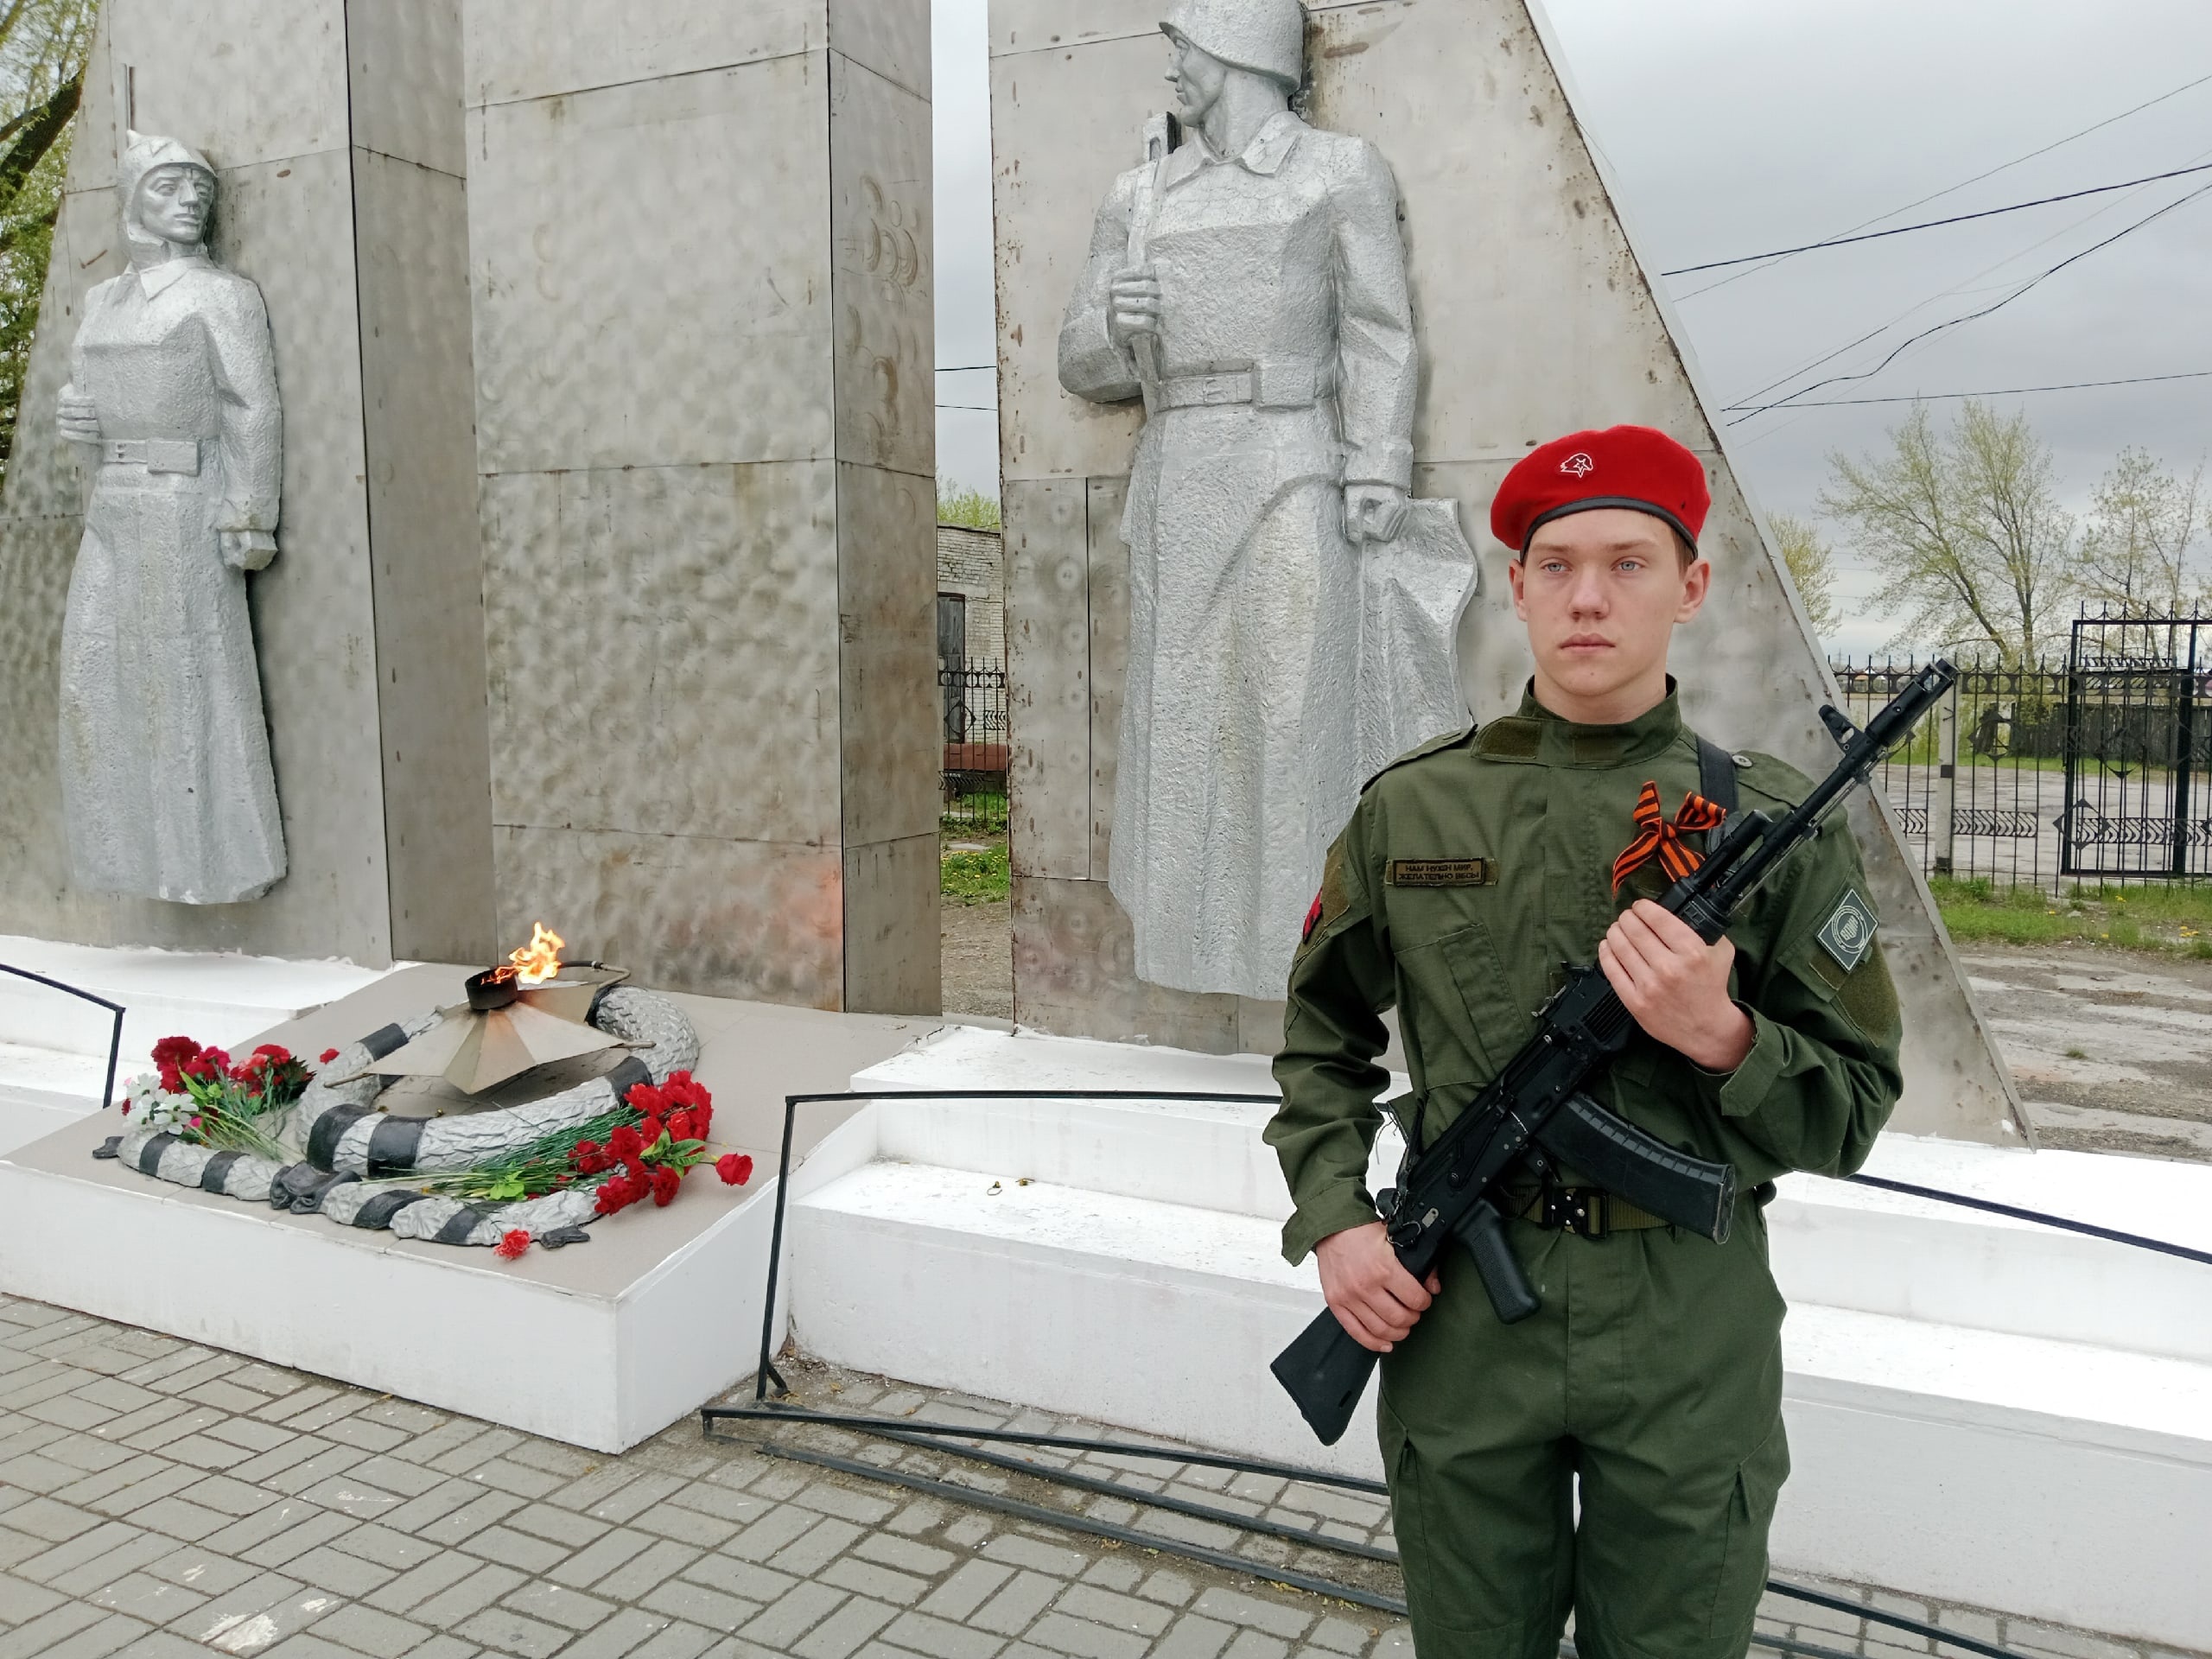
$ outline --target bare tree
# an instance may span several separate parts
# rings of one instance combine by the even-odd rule
[[[2079,578],[2083,595],[2093,602],[2125,612],[2177,614],[2192,607],[2203,594],[2196,579],[2192,553],[2202,517],[2204,468],[2202,463],[2186,477],[2175,474],[2148,453],[2131,447],[2121,451],[2097,488],[2079,551]]]
[[[1925,407],[1917,404],[1904,424],[1891,431],[1890,454],[1866,457],[1831,456],[1832,482],[1820,498],[1821,512],[1851,529],[1857,544],[1884,578],[1873,601],[1886,614],[1904,616],[1900,639],[1948,649],[1984,649],[2006,663],[2034,662],[2075,594],[2074,523],[2057,501],[2050,454],[2021,414],[2007,418],[1970,399],[1949,430],[1938,435]]]
[[[1816,635],[1826,637],[1837,632],[1842,619],[1834,592],[1835,577],[1833,552],[1809,522],[1787,514],[1769,514],[1769,522],[1806,614]]]

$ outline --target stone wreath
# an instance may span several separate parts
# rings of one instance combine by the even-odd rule
[[[616,984],[599,993],[586,1020],[632,1050],[606,1074],[543,1099],[506,1109],[427,1119],[389,1115],[378,1103],[394,1078],[375,1073],[373,1064],[436,1025],[442,1015],[435,1009],[385,1027],[325,1056],[292,1104],[257,1121],[257,1137],[292,1158],[199,1144],[173,1107],[162,1122],[147,1122],[108,1141],[96,1154],[162,1180],[297,1213],[320,1213],[334,1223],[446,1244],[493,1246],[513,1255],[533,1242],[554,1248],[588,1240],[588,1224],[611,1211],[601,1191],[625,1179],[592,1141],[582,1142],[574,1182],[544,1195],[490,1205],[425,1191],[409,1181],[472,1170],[625,1109],[638,1090],[687,1086],[704,1109],[706,1096],[688,1080],[701,1048],[695,1028],[672,1001],[649,991]],[[725,1158],[716,1164],[725,1181],[738,1185],[750,1173],[750,1159]],[[133,1084],[133,1103],[163,1101],[149,1078]],[[668,1145],[658,1119],[632,1110],[653,1126]],[[621,1202],[646,1195],[645,1183]]]

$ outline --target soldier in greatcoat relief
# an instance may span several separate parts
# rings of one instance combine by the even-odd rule
[[[217,182],[207,161],[175,140],[130,135],[118,177],[131,267],[91,289],[59,408],[61,435],[90,448],[93,477],[67,601],[61,652],[60,779],[74,880],[82,887],[189,904],[223,904],[258,898],[285,873],[286,863],[245,580],[275,557],[281,474],[281,423],[270,328],[257,286],[213,264],[204,245]]]
[[[1103,404],[1144,397],[1148,416],[1134,463],[1123,536],[1130,549],[1130,643],[1116,779],[1109,885],[1134,923],[1137,975],[1163,987],[1279,999],[1328,845],[1348,818],[1363,778],[1356,747],[1362,546],[1393,538],[1407,514],[1418,372],[1394,177],[1364,140],[1311,128],[1288,107],[1302,77],[1304,11],[1297,0],[1184,0],[1166,23],[1183,144],[1118,179],[1096,221],[1087,265],[1059,337],[1059,378],[1071,392]]]

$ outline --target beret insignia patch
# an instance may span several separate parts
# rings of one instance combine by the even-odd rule
[[[1870,906],[1855,889],[1847,889],[1817,935],[1819,944],[1846,973],[1854,971],[1873,945],[1877,923]]]
[[[1586,477],[1596,470],[1596,461],[1586,452],[1579,451],[1561,461],[1559,469],[1560,473],[1574,475],[1579,478]]]

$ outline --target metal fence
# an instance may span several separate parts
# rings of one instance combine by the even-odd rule
[[[2095,617],[2075,621],[2064,664],[2017,667],[1964,664],[1952,692],[1885,763],[1878,778],[1927,874],[2060,890],[2077,880],[2119,884],[2212,875],[2212,619]],[[1832,659],[1847,711],[1861,721],[1895,694],[1916,669],[1915,659]]]
[[[998,832],[1006,827],[1008,721],[1006,670],[1002,664],[970,664],[958,658],[940,659],[938,679],[943,713],[943,822],[947,828]]]

